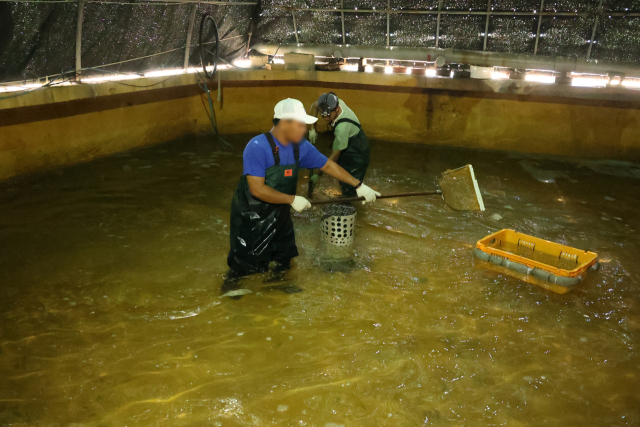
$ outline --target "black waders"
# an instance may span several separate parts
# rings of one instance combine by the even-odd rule
[[[290,204],[273,204],[264,202],[256,198],[251,194],[246,176],[242,176],[234,194],[231,209],[230,236],[230,250],[227,261],[230,268],[228,280],[232,280],[248,275],[268,271],[270,262],[275,261],[281,270],[285,270],[289,268],[291,258],[298,256],[293,225],[290,214]],[[266,170],[265,184],[280,192],[290,195],[295,195],[297,187],[299,164],[299,147],[294,145],[295,164],[286,166],[280,165],[279,151],[271,132],[264,133],[272,149],[275,164]]]
[[[349,138],[347,149],[342,150],[339,158],[337,164],[343,168],[356,179],[363,182],[370,160],[370,149],[367,137],[359,123],[348,118],[338,119],[334,126],[334,130],[341,123],[345,122],[350,123],[356,126],[360,129],[359,133]],[[347,183],[340,182],[343,197],[353,197],[357,196],[355,188]]]

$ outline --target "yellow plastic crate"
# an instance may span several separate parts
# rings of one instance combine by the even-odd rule
[[[513,276],[527,282],[540,286],[557,293],[563,294],[569,291],[583,281],[588,271],[596,271],[599,266],[596,253],[578,249],[534,237],[505,228],[478,241],[474,250],[474,255],[481,260],[487,262],[484,266],[489,269]]]

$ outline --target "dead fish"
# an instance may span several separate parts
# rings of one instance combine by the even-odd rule
[[[231,297],[242,296],[244,295],[253,293],[253,291],[249,289],[236,289],[238,290],[233,290],[226,293],[220,296],[220,298],[227,297]]]

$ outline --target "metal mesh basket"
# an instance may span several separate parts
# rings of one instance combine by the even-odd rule
[[[328,245],[340,247],[348,247],[353,246],[355,234],[355,223],[356,209],[352,206],[348,204],[332,204],[323,208],[322,231],[323,235],[323,239]]]

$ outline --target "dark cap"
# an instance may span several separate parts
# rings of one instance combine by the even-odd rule
[[[339,105],[339,100],[336,94],[332,92],[328,92],[330,93],[325,93],[320,96],[317,102],[317,106],[322,116],[327,116],[337,109]]]

